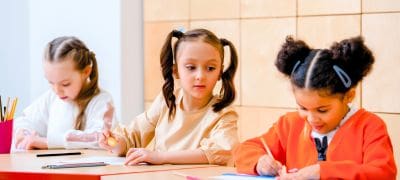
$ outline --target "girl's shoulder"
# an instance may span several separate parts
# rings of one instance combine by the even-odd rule
[[[351,117],[353,124],[358,127],[367,126],[386,126],[384,120],[376,114],[372,112],[366,110],[362,108],[361,108]]]
[[[297,129],[301,129],[305,127],[306,125],[306,120],[300,117],[299,113],[296,111],[292,111],[294,112],[288,112],[283,115],[276,121],[275,126],[288,130]]]
[[[100,88],[100,92],[96,95],[93,97],[91,101],[108,101],[112,100],[112,96],[108,91],[101,89]]]

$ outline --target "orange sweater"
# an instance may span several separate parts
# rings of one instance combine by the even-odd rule
[[[320,179],[327,179],[337,178],[350,179],[395,179],[397,171],[396,166],[394,161],[393,150],[390,138],[387,132],[385,123],[377,116],[370,112],[360,109],[346,122],[339,128],[330,143],[327,150],[326,157],[326,161],[318,162],[316,147],[311,137],[311,128],[306,121],[299,116],[297,112],[288,113],[280,118],[269,130],[268,132],[262,135],[276,160],[287,166],[288,169],[297,168],[299,169],[313,164],[320,163]],[[240,144],[233,152],[233,156],[238,173],[257,174],[256,165],[260,156],[267,153],[258,137],[246,141]]]

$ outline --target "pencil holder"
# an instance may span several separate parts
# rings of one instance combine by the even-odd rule
[[[10,153],[11,146],[12,140],[13,124],[13,120],[6,120],[8,121],[0,122],[0,154],[6,154]]]

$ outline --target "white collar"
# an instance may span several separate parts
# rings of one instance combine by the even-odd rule
[[[349,111],[340,122],[340,124],[333,130],[327,133],[323,134],[317,132],[313,130],[312,129],[311,136],[313,138],[319,138],[322,142],[322,138],[325,136],[327,136],[328,140],[328,144],[329,144],[335,134],[337,130],[355,114],[359,109],[358,107],[353,106],[349,106]]]

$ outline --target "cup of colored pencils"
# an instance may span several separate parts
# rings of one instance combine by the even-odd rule
[[[6,101],[4,106],[0,95],[0,154],[3,154],[10,153],[12,139],[13,125],[13,121],[17,103],[18,102],[18,98],[12,98],[14,99],[7,98],[7,101]]]

